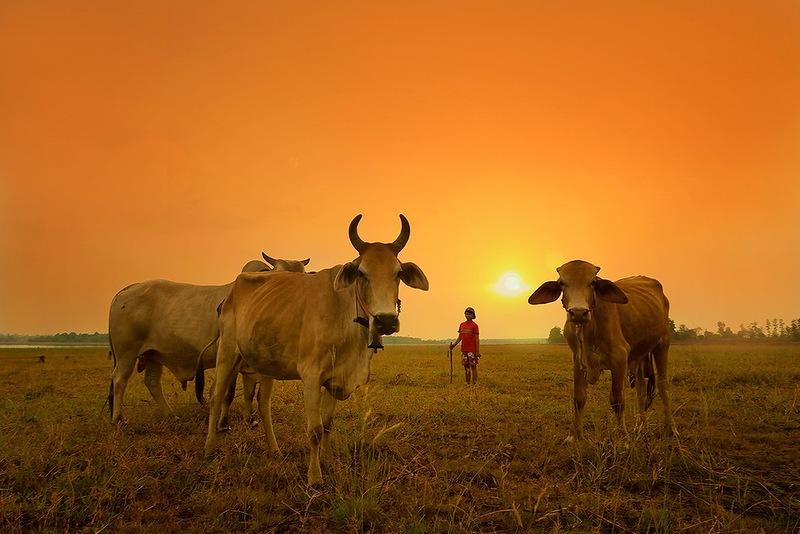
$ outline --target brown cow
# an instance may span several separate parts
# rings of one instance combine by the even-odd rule
[[[225,426],[221,416],[226,401],[225,392],[240,365],[270,379],[285,380],[302,380],[306,415],[306,428],[311,449],[308,467],[308,484],[321,483],[320,450],[327,448],[336,402],[345,399],[369,380],[372,354],[376,348],[382,348],[381,337],[399,331],[399,282],[426,291],[430,285],[425,275],[416,264],[397,259],[410,237],[410,224],[401,214],[401,232],[392,243],[367,243],[358,236],[359,214],[350,223],[349,238],[358,255],[353,261],[311,274],[284,272],[241,274],[235,281],[220,310],[219,323],[220,336],[216,361],[217,387],[212,398],[205,452],[210,457],[218,443],[218,431]],[[277,445],[271,423],[269,390],[258,396],[269,450],[277,450]]]
[[[129,379],[135,369],[144,372],[144,381],[161,412],[169,415],[172,411],[163,394],[161,383],[163,367],[167,367],[186,389],[186,383],[195,376],[199,355],[201,369],[215,367],[215,351],[205,351],[204,347],[212,344],[217,332],[217,307],[231,289],[232,284],[209,286],[178,283],[165,280],[149,280],[128,286],[117,293],[112,301],[109,313],[109,334],[110,354],[115,361],[108,399],[113,423],[120,421],[124,393]],[[272,262],[276,269],[303,272],[308,260],[274,260],[262,253],[266,260]],[[246,374],[243,379],[246,410],[251,414],[255,382]],[[271,270],[270,266],[259,260],[253,260],[244,265],[243,272],[258,272]],[[235,380],[231,383],[235,389]]]
[[[654,362],[658,386],[664,407],[666,435],[672,435],[674,431],[670,408],[667,373],[667,361],[670,342],[668,331],[669,303],[658,280],[642,276],[629,277],[613,282],[597,277],[600,268],[582,260],[573,260],[558,268],[559,280],[545,282],[530,296],[528,302],[533,305],[553,302],[562,294],[562,303],[567,313],[564,334],[573,353],[574,373],[574,428],[569,440],[582,438],[582,416],[586,401],[586,383],[595,384],[603,370],[609,369],[612,375],[611,404],[621,429],[625,432],[624,407],[624,385],[629,370],[636,386],[641,422],[653,396],[651,357]],[[649,373],[651,382],[646,392],[644,379]]]

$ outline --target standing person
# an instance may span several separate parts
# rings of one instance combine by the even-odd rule
[[[474,322],[476,315],[473,307],[467,307],[464,312],[466,321],[460,324],[458,330],[459,334],[457,339],[450,346],[450,351],[461,342],[462,358],[462,364],[465,370],[465,377],[467,385],[477,383],[477,366],[480,358],[479,341],[479,329],[478,324]]]

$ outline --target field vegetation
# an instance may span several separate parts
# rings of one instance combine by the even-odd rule
[[[305,484],[308,449],[299,381],[277,384],[273,411],[281,455],[268,455],[261,427],[251,428],[236,414],[218,455],[208,462],[202,455],[207,413],[165,372],[164,386],[176,416],[159,417],[139,375],[132,378],[126,396],[126,425],[111,426],[105,401],[112,366],[103,347],[0,349],[0,526],[2,533],[37,530],[113,532],[143,530],[167,531],[514,532],[518,531],[789,532],[800,530],[800,348],[796,345],[674,345],[671,355],[673,407],[679,438],[661,439],[662,407],[657,398],[644,429],[620,436],[608,403],[609,373],[590,389],[585,421],[587,438],[579,444],[564,444],[570,419],[571,358],[565,345],[485,345],[478,386],[466,387],[456,361],[454,384],[450,384],[446,347],[392,345],[374,357],[371,383],[338,406],[330,452],[323,467],[324,486],[310,489]],[[628,391],[627,418],[633,428],[635,406],[633,390]],[[233,405],[238,415],[241,397]]]

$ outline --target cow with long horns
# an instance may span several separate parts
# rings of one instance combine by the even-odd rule
[[[312,274],[277,272],[239,275],[220,310],[220,335],[217,358],[217,387],[212,398],[205,452],[210,456],[216,447],[225,389],[239,367],[243,366],[266,377],[281,380],[302,380],[306,415],[306,428],[311,448],[308,469],[308,484],[321,483],[320,450],[326,448],[337,401],[346,399],[369,379],[371,358],[375,347],[380,346],[380,336],[397,332],[399,328],[398,294],[400,281],[413,288],[427,290],[429,286],[426,276],[416,264],[399,261],[398,256],[410,237],[410,224],[401,214],[402,230],[393,243],[367,243],[358,236],[359,214],[350,222],[349,237],[359,256],[353,261]],[[270,420],[269,395],[259,395],[259,405],[265,424]],[[269,448],[276,451],[277,445],[270,425],[264,424]]]
[[[582,417],[587,395],[587,384],[595,384],[603,370],[611,370],[611,406],[617,417],[619,427],[624,431],[626,427],[624,416],[624,385],[628,380],[636,386],[641,421],[653,398],[656,379],[664,407],[666,435],[672,435],[674,429],[670,407],[667,372],[667,365],[670,340],[668,329],[669,302],[658,280],[643,276],[633,276],[613,282],[596,276],[601,268],[581,260],[575,260],[558,267],[558,280],[545,282],[530,296],[528,302],[533,305],[543,304],[555,301],[560,296],[568,317],[563,331],[573,353],[574,381],[574,417],[572,434],[568,439],[582,437]],[[645,378],[649,382],[645,389]]]

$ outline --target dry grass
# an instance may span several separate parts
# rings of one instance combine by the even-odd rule
[[[661,440],[661,405],[657,399],[642,433],[618,436],[608,404],[609,374],[591,389],[585,422],[587,439],[579,445],[563,444],[570,418],[570,359],[565,346],[485,346],[479,386],[467,389],[459,372],[450,386],[444,348],[390,346],[373,360],[373,382],[338,407],[331,452],[322,470],[327,483],[317,491],[304,485],[307,457],[300,383],[279,383],[274,404],[276,431],[283,455],[268,456],[261,428],[249,428],[237,417],[215,460],[202,459],[206,415],[170,376],[163,381],[177,418],[159,418],[139,375],[132,378],[126,398],[127,426],[111,427],[104,405],[111,365],[102,348],[0,349],[0,529],[4,531],[57,530],[128,531],[144,529],[218,531],[512,532],[516,531],[783,532],[800,530],[800,348],[796,346],[677,346],[672,349],[673,402],[680,438]],[[629,422],[633,422],[633,393],[628,392]]]

